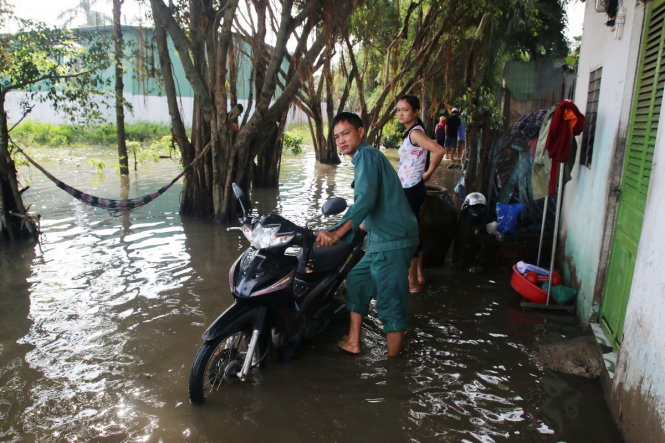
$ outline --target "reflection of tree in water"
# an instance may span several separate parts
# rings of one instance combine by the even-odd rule
[[[0,323],[0,337],[9,343],[14,342],[28,331],[31,323],[28,317],[30,309],[30,285],[29,280],[32,262],[35,257],[34,245],[26,244],[13,244],[5,243],[0,250],[0,280],[2,284],[0,291],[0,311],[3,319]]]
[[[25,405],[29,404],[32,381],[41,375],[29,368],[25,361],[26,353],[31,350],[32,346],[17,343],[29,332],[32,323],[29,316],[30,312],[30,292],[31,284],[28,280],[31,275],[31,266],[35,256],[34,245],[5,243],[0,250],[0,303],[0,354],[2,358],[0,362],[0,396],[3,413],[3,423],[0,427],[0,435],[13,435],[9,427],[13,428],[21,421],[18,415],[22,413]],[[13,405],[6,410],[6,405]]]
[[[124,245],[124,236],[132,233],[131,226],[130,211],[126,210],[122,210],[120,215],[123,229],[123,234],[122,239]],[[125,175],[120,175],[121,194],[121,199],[125,200],[129,199],[129,195],[130,185],[129,176]],[[126,246],[124,249],[126,250]]]
[[[190,257],[190,264],[196,276],[189,290],[199,298],[199,309],[204,313],[204,317],[201,321],[206,324],[214,319],[225,307],[230,305],[233,300],[230,291],[228,279],[228,272],[235,260],[248,245],[241,231],[226,231],[226,226],[194,218],[182,217],[182,224],[185,236],[185,249]]]

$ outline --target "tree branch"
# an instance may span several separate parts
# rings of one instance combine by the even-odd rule
[[[37,83],[48,80],[62,80],[79,77],[96,71],[93,69],[85,71],[66,75],[44,75],[41,77],[31,80],[16,84],[11,84],[6,87],[2,89],[2,92],[8,92],[12,90],[19,89],[23,88],[29,85]]]
[[[195,92],[200,99],[203,109],[207,114],[211,114],[213,110],[213,106],[210,94],[209,89],[192,62],[189,51],[192,45],[190,41],[176,22],[172,14],[162,0],[151,0],[153,15],[156,24],[162,25],[167,32],[171,37],[180,56],[180,60],[190,83]]]

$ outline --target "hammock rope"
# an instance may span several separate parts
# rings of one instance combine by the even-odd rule
[[[151,202],[164,193],[175,183],[187,173],[200,158],[211,148],[209,142],[199,153],[188,166],[183,169],[178,175],[167,184],[156,191],[137,198],[127,199],[114,199],[98,197],[83,192],[59,180],[33,159],[15,143],[10,139],[15,148],[26,158],[28,162],[38,169],[58,187],[85,204],[109,210],[111,212],[117,212],[123,210],[133,210],[141,207]]]

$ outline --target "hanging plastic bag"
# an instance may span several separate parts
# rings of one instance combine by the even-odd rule
[[[523,204],[519,203],[512,204],[508,204],[497,202],[496,205],[496,209],[498,225],[498,231],[502,233],[509,234],[515,233],[517,229],[518,218],[520,213],[523,208]]]

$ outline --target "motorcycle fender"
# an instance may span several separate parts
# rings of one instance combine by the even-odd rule
[[[254,306],[243,303],[236,302],[228,308],[221,314],[217,318],[208,328],[204,333],[202,337],[204,341],[210,341],[226,333],[248,324],[252,325],[252,327],[261,326],[256,324],[261,316],[261,310],[258,306]]]

